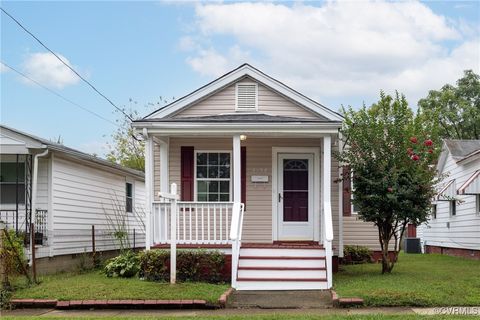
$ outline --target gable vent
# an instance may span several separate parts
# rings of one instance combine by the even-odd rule
[[[257,84],[253,83],[240,83],[236,85],[236,109],[240,111],[257,111]]]

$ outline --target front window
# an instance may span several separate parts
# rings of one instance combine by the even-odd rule
[[[196,153],[196,201],[220,202],[218,201],[226,202],[230,201],[231,179],[231,154],[228,152],[200,152],[202,151]]]
[[[476,197],[476,211],[477,215],[480,215],[480,194],[477,194]]]
[[[0,200],[1,204],[14,204],[18,202],[20,204],[25,204],[25,162],[5,162],[1,161],[0,164]]]
[[[456,216],[456,201],[454,200],[450,201],[449,200],[450,207],[449,205],[450,216]]]

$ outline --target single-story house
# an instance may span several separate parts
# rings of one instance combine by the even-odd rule
[[[244,64],[219,78],[133,123],[135,130],[144,136],[146,143],[146,236],[146,248],[168,247],[172,232],[170,214],[172,209],[170,184],[175,183],[178,187],[179,201],[176,205],[176,247],[219,248],[232,255],[232,286],[238,290],[326,289],[332,287],[332,271],[346,244],[369,246],[373,250],[379,250],[377,231],[373,224],[361,222],[352,211],[350,200],[350,187],[336,181],[342,176],[341,168],[332,154],[343,149],[339,139],[342,116],[248,64]],[[235,203],[244,203],[243,215],[232,211]],[[235,247],[241,240],[240,250]]]
[[[123,222],[130,233],[136,231],[135,247],[145,246],[144,237],[143,217],[145,208],[145,188],[143,172],[126,168],[95,156],[90,155],[51,141],[1,125],[0,130],[0,218],[8,227],[28,237],[33,222],[35,231],[36,256],[50,262],[45,265],[46,271],[60,270],[73,262],[72,255],[77,255],[92,251],[92,225],[95,230],[96,251],[108,251],[118,247],[111,235],[117,225]],[[42,259],[38,259],[37,265],[42,265]]]
[[[480,140],[444,140],[441,154],[437,165],[437,169],[440,176],[444,177],[441,183],[438,187],[439,191],[437,196],[432,205],[432,213],[427,223],[422,225],[417,228],[425,253],[438,253],[480,259]]]

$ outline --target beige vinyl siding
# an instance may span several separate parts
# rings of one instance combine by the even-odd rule
[[[105,170],[66,158],[61,158],[61,155],[55,155],[53,162],[52,197],[53,219],[53,254],[56,255],[87,252],[91,249],[91,226],[95,225],[97,237],[96,238],[97,251],[115,249],[114,243],[106,238],[113,232],[111,221],[116,219],[114,206],[125,207],[125,185],[127,181],[134,184],[134,204],[135,208],[144,207],[144,183],[117,173],[110,172]],[[141,229],[140,224],[132,213],[129,217],[129,224],[131,228],[135,227]],[[108,220],[107,215],[113,220]]]
[[[429,219],[428,224],[420,226],[423,244],[426,245],[456,248],[480,250],[480,215],[475,213],[476,205],[475,195],[457,195],[456,216],[450,216],[448,201],[437,201],[437,219]],[[480,169],[480,159],[464,164],[457,164],[449,154],[446,160],[442,174],[449,174],[442,183],[446,183],[454,178],[457,190],[467,179],[473,175],[475,171]],[[449,222],[450,227],[446,226]]]
[[[333,151],[336,147],[332,147],[332,157],[331,180],[331,198],[332,218],[333,230],[334,238],[332,244],[334,255],[339,255],[338,249],[339,250],[340,245],[339,236],[340,238],[339,232],[340,228],[339,227],[339,194],[338,181],[337,183],[339,172],[338,162],[333,156]],[[336,140],[332,139],[332,143]]]
[[[246,146],[247,154],[247,167],[246,208],[243,232],[243,240],[247,242],[272,242],[272,147],[316,147],[320,149],[323,143],[322,139],[298,139],[292,138],[288,139],[260,138],[250,138],[242,142],[242,146]],[[170,138],[170,157],[169,161],[170,173],[170,183],[175,182],[180,186],[180,146],[192,146],[197,150],[232,150],[232,138],[213,138],[209,139],[201,138]],[[339,213],[338,202],[338,184],[334,182],[338,176],[338,163],[332,158],[332,182],[331,197],[335,240],[333,245],[337,250],[339,246],[338,236],[339,224],[338,217]],[[252,183],[250,177],[253,175],[268,175],[269,183]],[[159,155],[157,154],[155,160],[155,172],[160,171]],[[317,196],[315,200],[320,205],[321,198]],[[157,180],[154,185],[158,185]]]
[[[365,221],[360,220],[356,214],[351,215],[343,217],[343,231],[344,245],[354,245],[365,246],[372,250],[376,251],[381,249],[378,237],[378,230],[373,223],[363,222]]]
[[[235,92],[236,84],[232,84],[205,99],[194,104],[177,113],[172,117],[179,118],[184,117],[201,116],[216,115],[226,113],[235,113]],[[258,112],[272,115],[311,118],[316,118],[315,114],[292,102],[281,95],[261,84],[258,84]],[[253,80],[245,79],[236,83],[249,82],[253,82]]]

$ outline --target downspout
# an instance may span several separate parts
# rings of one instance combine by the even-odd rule
[[[32,209],[31,216],[31,221],[29,222],[33,223],[34,219],[33,219],[36,215],[37,192],[38,170],[38,158],[43,157],[47,155],[49,151],[47,148],[46,150],[41,153],[34,156],[33,170],[32,185],[32,196],[31,211]],[[34,249],[35,244],[34,241],[30,241],[30,249],[30,253],[32,253]],[[30,266],[32,262],[30,258],[29,264]]]
[[[38,170],[38,158],[43,157],[47,155],[49,151],[47,148],[45,151],[41,153],[34,156],[33,170],[32,185],[32,203],[31,205],[33,213],[36,211],[37,193]]]

